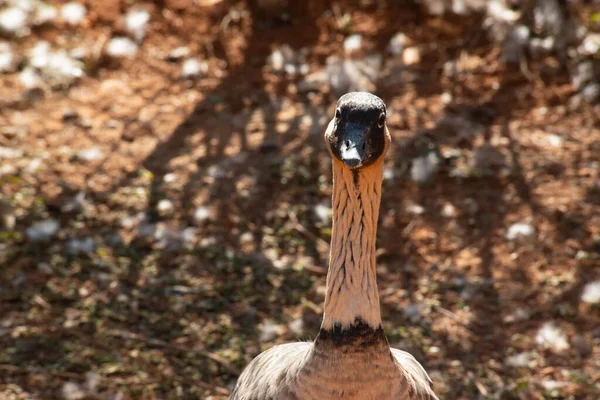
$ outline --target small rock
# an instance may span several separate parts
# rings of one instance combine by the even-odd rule
[[[41,221],[35,223],[26,230],[26,234],[32,242],[41,242],[46,241],[52,237],[58,232],[60,225],[58,221],[53,219],[49,219]]]
[[[85,6],[77,2],[71,2],[64,5],[61,9],[61,18],[68,23],[72,25],[77,25],[83,21],[86,16],[87,12]]]
[[[389,43],[387,48],[389,52],[393,55],[398,55],[402,54],[403,51],[407,41],[407,36],[403,33],[396,33],[391,39]]]
[[[532,54],[539,56],[550,54],[553,50],[555,46],[555,41],[553,37],[549,36],[545,38],[532,38],[529,42],[529,47]]]
[[[588,56],[593,56],[599,53],[600,49],[600,33],[588,33],[582,42],[579,48],[580,54]]]
[[[407,65],[412,65],[420,63],[421,59],[420,51],[418,47],[408,47],[403,51],[402,56],[403,62]]]
[[[530,318],[531,312],[528,310],[524,308],[519,307],[509,314],[503,318],[503,322],[506,323],[513,323],[527,320]]]
[[[545,322],[539,330],[537,334],[535,339],[537,344],[543,348],[552,350],[554,352],[559,353],[564,351],[570,348],[568,341],[566,336],[558,326],[551,322]]]
[[[82,161],[87,162],[95,161],[103,158],[103,154],[101,150],[96,147],[91,148],[82,150],[79,151],[76,156],[78,160]]]
[[[247,244],[251,244],[254,240],[254,235],[250,232],[244,232],[244,233],[240,235],[239,241],[241,245]]]
[[[139,42],[143,40],[150,18],[150,13],[146,10],[142,8],[135,7],[129,10],[125,16],[125,30],[129,33]]]
[[[16,58],[11,48],[10,44],[6,43],[0,43],[0,73],[7,73],[15,71],[18,63]]]
[[[362,44],[362,36],[358,34],[353,34],[346,38],[343,43],[344,52],[348,55],[354,54],[355,53],[361,50]]]
[[[107,46],[106,51],[109,56],[116,57],[134,57],[137,52],[138,48],[137,44],[130,39],[125,37],[116,37],[111,39]]]
[[[66,247],[68,253],[72,255],[89,254],[93,253],[95,249],[95,245],[93,239],[88,237],[84,239],[72,239],[67,242]]]
[[[0,230],[5,230],[12,231],[16,223],[15,211],[11,204],[7,201],[0,199]]]
[[[85,192],[81,191],[74,196],[63,204],[61,207],[61,212],[66,213],[78,213],[86,209],[88,203],[85,198]]]
[[[49,22],[54,20],[58,16],[58,12],[56,7],[46,3],[40,2],[37,6],[35,12],[33,23],[38,26]]]
[[[437,153],[433,151],[430,151],[424,156],[413,159],[410,172],[412,180],[419,184],[425,184],[431,182],[437,173],[438,172],[441,161]]]
[[[93,393],[97,393],[99,385],[101,380],[101,376],[97,373],[92,371],[88,371],[85,375],[85,385],[88,392]]]
[[[194,213],[194,220],[197,222],[202,222],[210,220],[214,220],[215,214],[215,213],[214,209],[204,206],[199,206]]]
[[[49,263],[43,262],[41,262],[37,264],[37,270],[42,273],[46,275],[51,275],[55,272],[54,271],[52,267]]]
[[[0,11],[0,31],[10,35],[22,36],[27,34],[29,30],[27,25],[27,21],[28,17],[26,12],[20,8],[15,7],[11,7]]]
[[[86,392],[77,384],[73,382],[68,382],[63,385],[62,390],[62,395],[65,400],[81,400],[86,398]]]
[[[187,227],[181,231],[181,240],[185,243],[192,243],[196,241],[197,237],[198,231],[196,228],[192,227]]]
[[[190,58],[183,63],[182,67],[182,71],[181,73],[184,78],[189,78],[202,76],[204,74],[208,71],[208,65],[204,62],[202,62],[196,58]]]
[[[422,205],[414,204],[410,204],[406,207],[406,211],[411,214],[418,215],[422,215],[425,211],[424,207],[420,206]]]
[[[222,166],[218,165],[212,165],[208,168],[207,175],[210,177],[214,179],[221,179],[225,178],[227,174],[225,170]]]
[[[30,90],[38,88],[42,86],[43,82],[41,78],[34,68],[30,67],[25,67],[19,75],[19,79],[22,86],[26,89]]]
[[[403,313],[408,320],[412,323],[414,323],[421,319],[422,311],[423,307],[422,304],[416,303],[410,303],[403,309]]]
[[[174,210],[174,206],[171,200],[167,199],[162,199],[158,202],[157,206],[157,210],[161,215],[165,215],[170,214]]]
[[[510,31],[503,47],[503,53],[502,58],[505,63],[519,63],[523,55],[523,50],[530,36],[530,31],[528,27],[524,25],[517,25]]]
[[[443,15],[446,10],[446,2],[443,0],[425,0],[423,1],[426,7],[428,12],[432,15],[439,16]]]
[[[441,211],[442,216],[446,218],[452,218],[456,217],[457,214],[456,209],[451,203],[445,203]]]
[[[596,83],[589,83],[582,89],[581,93],[584,99],[589,103],[593,103],[597,101],[600,97],[600,84]]]
[[[163,180],[166,183],[173,183],[177,179],[177,175],[174,173],[168,173],[164,175]]]
[[[552,398],[561,397],[559,392],[556,390],[566,387],[570,385],[570,383],[569,382],[553,380],[541,380],[540,383],[541,386],[545,391],[550,392],[549,394]]]
[[[260,341],[264,343],[264,342],[268,342],[272,341],[277,338],[281,330],[282,326],[278,324],[271,320],[265,320],[262,324],[260,331]]]
[[[507,357],[505,360],[505,364],[508,366],[518,368],[522,368],[535,367],[537,363],[536,359],[538,355],[534,352],[523,352]]]
[[[293,321],[288,324],[288,327],[293,334],[298,337],[303,335],[304,331],[304,324],[303,320],[300,318]]]
[[[600,303],[600,279],[586,284],[583,289],[581,296],[581,301],[585,303],[594,304]]]
[[[529,224],[525,223],[515,223],[509,227],[505,236],[509,240],[515,240],[522,237],[526,238],[531,237],[535,234],[535,228]]]
[[[275,71],[280,72],[284,72],[291,75],[308,73],[309,67],[305,61],[305,49],[297,52],[288,45],[284,44],[274,49],[268,59],[268,62]]]
[[[550,134],[546,136],[546,141],[550,146],[555,147],[562,147],[563,142],[563,138],[562,137],[555,134]]]
[[[332,210],[328,205],[322,204],[318,204],[313,207],[313,211],[315,215],[318,219],[319,221],[322,225],[326,225],[330,224],[332,214]]]
[[[166,60],[172,62],[177,61],[186,57],[190,55],[190,51],[189,47],[182,46],[174,49],[169,52],[166,57]]]
[[[15,159],[23,156],[24,152],[20,149],[14,149],[0,146],[0,160],[3,159]]]
[[[578,90],[584,87],[586,84],[594,79],[594,65],[592,61],[586,61],[578,64],[571,74],[571,81],[574,88]]]
[[[301,79],[297,86],[298,91],[303,93],[313,91],[318,91],[324,86],[328,83],[328,75],[326,71],[318,71],[307,75]]]

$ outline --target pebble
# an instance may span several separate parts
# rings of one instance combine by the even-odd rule
[[[92,147],[92,148],[80,150],[77,154],[76,156],[78,160],[86,162],[95,161],[100,159],[103,158],[103,154],[101,150],[100,149],[96,147]]]
[[[84,210],[88,204],[85,198],[85,192],[80,191],[67,201],[61,206],[61,212],[66,213],[78,213]]]
[[[589,83],[582,89],[581,94],[585,100],[589,103],[593,103],[597,101],[600,97],[600,84],[596,83]]]
[[[44,84],[41,78],[34,68],[28,66],[23,69],[19,75],[19,79],[22,86],[26,89],[33,89],[41,87]]]
[[[158,202],[157,207],[157,211],[162,215],[170,214],[174,209],[174,206],[171,200],[167,199],[162,199]]]
[[[410,172],[412,180],[419,184],[425,184],[431,182],[437,173],[438,172],[441,160],[440,159],[436,152],[430,151],[424,156],[413,159]]]
[[[10,44],[6,43],[0,43],[0,73],[5,73],[12,72],[16,69],[17,65],[17,60],[11,48]]]
[[[397,33],[391,38],[387,48],[389,52],[393,55],[398,55],[402,54],[403,51],[407,41],[407,36],[403,33]]]
[[[125,16],[125,27],[126,31],[132,35],[138,42],[142,41],[145,35],[148,24],[150,20],[150,14],[147,10],[142,8],[135,7],[129,10]]]
[[[519,63],[523,54],[523,48],[528,42],[530,35],[530,31],[528,27],[524,25],[517,25],[510,30],[503,47],[503,53],[502,57],[505,62],[510,63]]]
[[[268,342],[272,341],[276,339],[281,329],[281,325],[277,324],[274,321],[266,319],[263,323],[260,329],[260,341],[264,343],[264,342]]]
[[[107,46],[106,51],[109,56],[116,57],[134,57],[137,52],[138,48],[137,44],[130,39],[125,37],[113,37],[109,42]]]
[[[532,237],[535,233],[535,229],[532,225],[525,223],[515,223],[509,227],[505,236],[509,240],[515,240],[522,237]]]
[[[26,234],[31,241],[36,242],[41,242],[46,241],[52,237],[58,232],[60,225],[58,221],[53,219],[47,219],[35,223],[26,229]]]
[[[26,11],[20,8],[15,7],[11,7],[0,11],[0,32],[4,32],[10,35],[23,35],[28,32],[27,19],[28,17]]]
[[[558,353],[562,352],[570,348],[570,346],[566,336],[558,326],[551,322],[545,322],[539,330],[536,336],[535,340],[538,345],[546,349],[552,350],[553,352]]]
[[[411,204],[406,207],[406,211],[411,214],[416,215],[422,215],[425,211],[424,207],[420,205],[416,204]]]
[[[195,210],[194,215],[194,220],[197,222],[202,222],[214,219],[215,215],[215,211],[211,208],[204,206],[200,206]]]
[[[298,337],[303,335],[304,331],[304,323],[302,319],[298,318],[288,324],[288,327],[293,334]]]
[[[585,303],[596,304],[600,303],[600,279],[586,284],[583,289],[581,296],[581,301]]]
[[[37,264],[37,270],[41,273],[45,274],[46,275],[52,275],[54,272],[53,268],[49,263],[45,262],[41,262]]]
[[[588,33],[582,42],[580,47],[579,52],[584,55],[591,56],[598,54],[600,50],[600,33]]]
[[[61,12],[60,14],[62,19],[68,23],[72,25],[77,25],[83,21],[86,16],[87,12],[85,6],[80,3],[76,2],[71,2],[66,4],[61,8]]]
[[[13,159],[21,157],[24,153],[23,150],[19,149],[15,149],[7,147],[4,147],[0,146],[0,159]]]
[[[0,199],[0,230],[6,230],[11,231],[15,227],[16,221],[15,211],[13,206],[7,201]]]
[[[561,136],[554,134],[550,134],[546,136],[546,141],[550,146],[555,147],[557,148],[562,147],[563,142],[563,138]]]
[[[536,363],[537,353],[533,352],[524,352],[516,354],[510,356],[505,359],[505,364],[511,367],[520,368],[535,367]]]
[[[408,47],[403,51],[402,56],[403,62],[407,65],[411,65],[418,64],[421,60],[421,56],[420,51],[418,47]]]
[[[183,64],[181,73],[184,78],[189,78],[202,76],[204,74],[208,71],[208,66],[206,62],[203,62],[196,58],[191,58],[186,60]]]
[[[65,400],[81,400],[86,398],[86,392],[77,384],[73,382],[68,382],[63,385],[62,390],[62,395]]]
[[[318,219],[321,224],[325,225],[330,224],[332,214],[332,210],[328,205],[324,204],[318,204],[313,207],[313,211],[315,215]]]
[[[66,245],[67,252],[72,255],[89,254],[93,253],[95,246],[93,239],[88,237],[83,239],[72,239],[67,242]]]
[[[362,46],[362,36],[358,34],[354,34],[349,36],[344,40],[343,44],[344,52],[348,55],[354,54],[355,53],[361,50]]]
[[[37,6],[35,12],[33,23],[36,25],[42,25],[51,21],[57,18],[58,14],[58,10],[53,6],[49,4],[40,2]]]
[[[594,65],[592,61],[586,61],[578,64],[574,70],[572,71],[571,80],[573,87],[578,90],[584,87],[586,83],[592,81],[594,77]]]
[[[453,204],[449,203],[445,203],[441,211],[441,215],[446,218],[452,218],[456,217],[457,213],[456,208]]]

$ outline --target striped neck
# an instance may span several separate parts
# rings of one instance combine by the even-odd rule
[[[333,220],[332,235],[324,314],[321,330],[348,329],[360,321],[374,330],[381,328],[381,318],[379,296],[376,279],[376,241],[377,225],[381,195],[383,168],[382,160],[355,172],[351,170],[334,157],[333,166]]]

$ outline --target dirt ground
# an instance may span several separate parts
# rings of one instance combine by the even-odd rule
[[[1,195],[14,209],[17,226],[0,234],[0,399],[226,399],[242,368],[261,351],[278,343],[315,338],[322,310],[330,233],[331,161],[321,138],[338,95],[326,85],[313,90],[302,90],[300,76],[276,71],[267,60],[272,51],[285,43],[297,52],[304,48],[309,75],[323,70],[330,55],[344,56],[343,43],[349,33],[361,33],[365,51],[382,53],[386,64],[394,61],[385,49],[393,34],[404,32],[421,58],[376,84],[375,92],[386,101],[393,144],[387,159],[378,241],[378,275],[385,329],[391,345],[410,351],[427,368],[441,399],[600,399],[600,306],[580,300],[585,285],[600,278],[600,114],[598,107],[578,99],[563,65],[551,56],[517,68],[500,63],[500,47],[487,40],[480,14],[433,16],[409,2],[289,2],[285,8],[226,1],[159,0],[144,5],[152,15],[145,38],[134,58],[99,57],[82,78],[68,88],[24,91],[17,72],[0,76],[0,147],[19,150],[13,158],[0,158]],[[44,26],[11,44],[23,53],[41,39],[66,47],[98,47],[122,28],[121,14],[134,2],[122,0],[87,1],[88,17],[80,26]],[[209,66],[201,78],[181,78],[181,60],[168,55],[182,45]],[[441,161],[435,176],[422,185],[410,178],[417,158],[436,153]],[[48,240],[36,242],[26,233],[33,223],[51,218],[61,223],[58,232]],[[510,228],[519,223],[534,230],[510,240]],[[86,161],[77,154],[93,147],[102,156]],[[459,60],[455,75],[444,70],[447,60]]]

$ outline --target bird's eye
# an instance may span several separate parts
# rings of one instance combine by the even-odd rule
[[[336,109],[335,113],[335,117],[336,121],[339,121],[341,117],[341,111],[338,109]]]
[[[382,128],[384,126],[386,117],[385,113],[382,113],[379,118],[377,123],[379,128]]]

